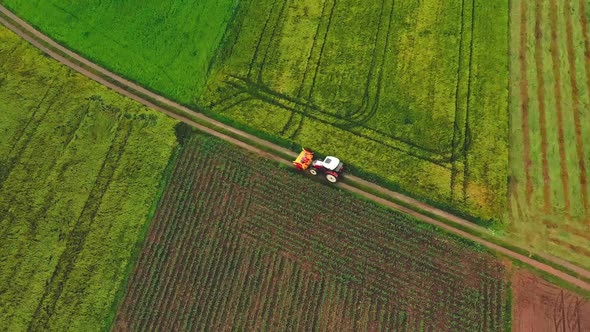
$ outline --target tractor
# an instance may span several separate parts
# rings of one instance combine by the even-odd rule
[[[337,158],[332,156],[328,156],[323,160],[317,159],[313,161],[314,153],[310,150],[303,148],[301,152],[293,163],[296,168],[304,171],[308,169],[310,174],[315,176],[319,174],[323,174],[329,182],[334,183],[338,181],[338,178],[342,176],[344,168],[342,162]]]

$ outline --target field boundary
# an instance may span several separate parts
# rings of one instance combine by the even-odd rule
[[[164,113],[197,129],[285,165],[291,165],[291,161],[297,153],[269,141],[222,123],[152,92],[105,69],[62,46],[28,24],[0,4],[0,23],[52,58],[95,81],[150,108]],[[537,253],[525,247],[494,233],[490,230],[447,212],[355,176],[349,176],[336,187],[341,188],[379,204],[408,214],[422,221],[438,227],[448,232],[482,245],[499,254],[552,276],[580,290],[590,291],[590,271],[550,255]]]

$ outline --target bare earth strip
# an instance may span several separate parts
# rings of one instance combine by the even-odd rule
[[[0,15],[0,23],[4,25],[30,43],[58,61],[69,67],[119,93],[135,100],[150,108],[160,111],[172,117],[188,124],[199,130],[222,139],[265,157],[287,165],[291,165],[290,161],[212,129],[199,124],[183,116],[165,109],[129,91],[82,67],[81,64],[119,83],[127,88],[132,89],[158,102],[174,108],[188,115],[192,116],[277,152],[296,157],[296,153],[221,123],[164,98],[136,85],[116,75],[78,55],[66,49],[21,20],[1,5],[0,12],[7,16],[20,26],[16,27]],[[338,187],[348,190],[387,207],[404,212],[414,217],[484,246],[492,250],[552,275],[584,290],[590,291],[590,283],[561,271],[531,258],[478,237],[460,229],[427,216],[421,213],[377,196],[347,184],[341,182]],[[452,222],[464,228],[468,228],[481,233],[489,233],[486,229],[463,219],[398,193],[389,190],[354,176],[346,176],[349,181],[362,186],[368,187],[377,192]],[[590,271],[584,269],[549,255],[540,255],[545,259],[556,265],[560,265],[585,278],[590,279]],[[51,48],[45,46],[28,34],[32,35],[48,44]],[[510,242],[509,245],[527,250],[517,243]],[[76,62],[62,56],[58,52],[73,58]]]

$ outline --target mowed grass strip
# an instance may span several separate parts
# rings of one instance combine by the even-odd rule
[[[408,217],[358,199],[352,195],[314,181],[297,172],[279,167],[274,163],[204,134],[197,133],[182,146],[182,154],[160,202],[116,320],[113,330],[281,330],[287,328],[298,330],[334,330],[395,329],[448,331],[460,329],[478,331],[499,331],[509,325],[504,266],[481,247],[448,235]]]
[[[0,307],[0,330],[96,330],[108,328],[107,319],[117,292],[125,281],[133,249],[141,238],[162,174],[176,142],[173,128],[174,121],[112,92],[50,59],[3,27],[0,31]]]
[[[590,98],[587,73],[589,62],[586,54],[588,13],[583,12],[585,6],[576,1],[539,0],[532,3],[513,2],[511,19],[511,78],[512,82],[511,105],[512,120],[511,153],[511,231],[514,236],[530,244],[534,247],[588,267],[590,252],[590,217],[588,213],[588,195],[589,185],[587,180],[590,131]]]
[[[142,1],[103,1],[95,0],[80,2],[66,2],[58,0],[43,1],[4,0],[0,2],[22,18],[67,47],[101,65],[152,90],[185,104],[192,104],[204,85],[211,60],[224,34],[226,26],[231,19],[237,0],[196,0],[177,2],[164,2],[156,0]]]

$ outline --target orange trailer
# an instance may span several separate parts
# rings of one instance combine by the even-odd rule
[[[293,164],[297,169],[302,170],[306,170],[312,162],[314,153],[311,151],[304,148],[303,147],[301,152],[298,156],[293,162]]]

